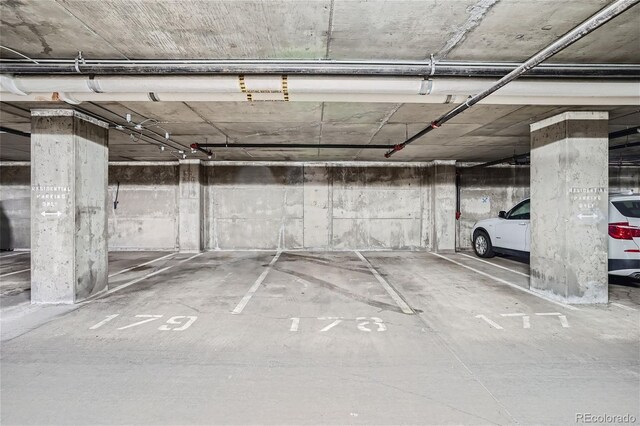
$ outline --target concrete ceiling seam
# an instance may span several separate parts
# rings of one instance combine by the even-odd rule
[[[72,12],[63,4],[59,0],[55,0],[55,3],[59,6],[70,16],[76,20],[87,30],[93,34],[97,37],[103,40],[108,46],[119,54],[125,59],[129,59],[126,55],[115,47],[107,40],[102,36],[95,31],[82,20],[78,17]]]
[[[227,133],[213,122],[199,112],[186,102],[182,103],[190,110],[201,118],[205,122],[225,136],[226,143],[230,140],[234,140]],[[245,149],[242,150],[247,156],[251,157],[251,154]],[[213,155],[215,156],[215,152]]]
[[[330,60],[331,42],[333,27],[333,22],[335,10],[335,0],[331,0],[329,7],[329,19],[327,31],[327,38],[325,56],[325,60]]]
[[[371,145],[373,140],[379,133],[384,126],[388,123],[391,118],[400,108],[403,104],[400,103],[393,106],[391,110],[385,115],[381,121],[379,126],[369,140],[366,145]],[[356,153],[353,159],[354,160],[361,154],[361,150]]]
[[[201,119],[226,137],[227,140],[231,139],[233,140],[224,130],[219,127],[213,122],[199,112],[186,102],[182,103],[190,110],[201,118]]]
[[[469,15],[467,19],[451,36],[443,48],[439,50],[435,56],[439,59],[443,59],[447,57],[450,52],[457,47],[459,43],[465,40],[468,34],[474,30],[480,23],[485,15],[490,11],[493,6],[497,4],[500,0],[479,0],[477,3],[467,8]]]
[[[255,136],[276,136],[280,134],[280,132],[297,131],[309,127],[316,127],[321,126],[322,122],[320,123],[302,124],[297,126],[289,127],[279,127],[277,131],[264,131],[252,132],[246,135],[242,138],[233,139],[239,143],[242,139]]]

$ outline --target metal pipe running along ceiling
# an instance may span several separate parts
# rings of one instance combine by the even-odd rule
[[[193,150],[197,150],[211,156],[213,152],[203,149],[206,148],[222,148],[226,149],[239,148],[249,148],[268,149],[273,148],[281,150],[284,149],[356,149],[360,150],[379,149],[389,149],[393,147],[392,145],[376,144],[360,145],[362,144],[330,144],[292,143],[238,143],[194,143],[190,146]]]
[[[519,163],[519,160],[526,160],[530,156],[530,152],[526,153],[520,154],[515,154],[512,156],[466,167],[470,169],[487,167],[513,161],[516,164],[528,164],[528,161]],[[640,126],[636,126],[631,128],[619,131],[609,133],[609,141],[619,138],[640,133]],[[630,148],[640,146],[640,142],[628,142],[617,145],[609,146],[609,151]],[[610,160],[610,163],[620,163],[618,162]]]
[[[0,73],[20,75],[212,75],[339,75],[362,76],[474,77],[503,77],[519,67],[521,63],[503,62],[438,61],[432,59],[428,61],[357,61],[315,60],[173,60],[169,59],[147,60],[95,60],[79,57],[72,59],[0,59]],[[543,64],[527,73],[531,77],[574,78],[637,78],[640,72],[640,65],[632,64],[558,64]]]
[[[538,52],[508,74],[503,77],[494,84],[483,91],[471,97],[466,101],[436,119],[427,127],[387,152],[384,156],[387,158],[419,138],[442,125],[509,83],[547,59],[574,43],[612,19],[638,4],[640,0],[616,0],[552,43]]]

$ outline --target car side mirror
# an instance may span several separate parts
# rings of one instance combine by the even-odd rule
[[[500,218],[506,219],[506,211],[500,211],[498,215],[499,219]]]

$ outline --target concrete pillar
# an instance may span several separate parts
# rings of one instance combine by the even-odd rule
[[[570,303],[606,303],[608,299],[607,245],[608,241],[608,112],[564,112],[563,113],[531,125],[531,289],[562,301]]]
[[[179,209],[179,248],[181,252],[192,253],[203,251],[203,228],[202,224],[203,214],[203,191],[202,187],[203,179],[203,169],[200,160],[179,160],[179,197],[178,201]]]
[[[32,114],[31,153],[31,303],[75,303],[106,289],[108,269],[107,234],[108,128],[108,124],[71,109],[33,109]]]
[[[455,160],[449,161],[434,161],[431,183],[432,188],[431,191],[432,230],[431,234],[433,239],[432,249],[436,252],[455,252],[456,217],[455,219],[456,207],[456,173]]]

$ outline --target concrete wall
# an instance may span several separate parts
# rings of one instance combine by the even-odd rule
[[[432,249],[434,239],[432,198],[433,170],[432,166],[394,167],[339,167],[335,166],[204,166],[204,203],[205,213],[204,244],[206,249],[227,248],[349,249],[354,248]],[[128,163],[124,165],[111,165],[109,169],[109,245],[111,250],[138,249],[176,249],[178,237],[178,164],[154,165]],[[479,169],[457,168],[461,173],[461,217],[457,224],[457,248],[471,248],[469,233],[476,220],[493,217],[529,195],[529,167],[494,167]],[[30,248],[30,166],[4,166],[0,167],[0,226],[3,244],[9,234],[15,248]],[[640,192],[640,168],[613,166],[609,172],[610,190],[633,189]],[[120,184],[118,209],[112,209],[118,180]]]
[[[529,166],[493,166],[491,167],[470,169],[461,167],[457,169],[460,174],[460,188],[461,216],[457,226],[458,231],[457,244],[457,249],[472,249],[470,231],[476,221],[497,216],[500,210],[508,210],[521,200],[529,197],[530,173]],[[632,189],[635,193],[640,192],[640,168],[627,166],[609,166],[609,188],[610,192]]]
[[[460,175],[460,208],[461,216],[457,224],[458,236],[456,240],[458,249],[467,249],[472,247],[470,233],[474,224],[479,220],[498,216],[499,211],[508,210],[518,202],[529,196],[529,184],[530,175],[528,166],[504,167],[503,165],[483,168],[457,168]]]
[[[109,249],[114,250],[173,250],[177,248],[178,232],[178,165],[110,165],[109,170],[109,181],[108,190],[109,202],[108,206]],[[120,185],[118,195],[118,206],[114,209],[118,181]]]
[[[423,211],[429,208],[424,201],[422,190],[426,182],[426,167],[395,168],[391,167],[332,167],[328,169],[329,176],[330,208],[328,212],[331,223],[331,239],[328,249],[382,249],[386,248],[401,249],[425,249],[429,243],[428,238],[422,239]]]
[[[251,167],[216,166],[204,168],[204,188],[205,221],[205,249],[263,249],[282,248],[295,249],[303,247],[303,171],[302,167],[275,166],[271,167]]]
[[[310,166],[306,165],[234,166],[209,165],[205,167],[205,232],[205,249],[308,249],[331,250],[372,249],[425,249],[429,247],[429,232],[423,232],[425,178],[427,166],[402,167]]]
[[[177,246],[178,227],[177,222],[178,165],[154,166],[140,165],[110,165],[109,170],[108,199],[108,229],[110,250],[174,250]],[[5,248],[5,240],[12,239],[11,248],[20,249],[30,248],[30,169],[29,165],[9,166],[3,165],[0,169],[0,213],[3,248]],[[117,182],[120,182],[117,209],[113,204],[116,196]]]

